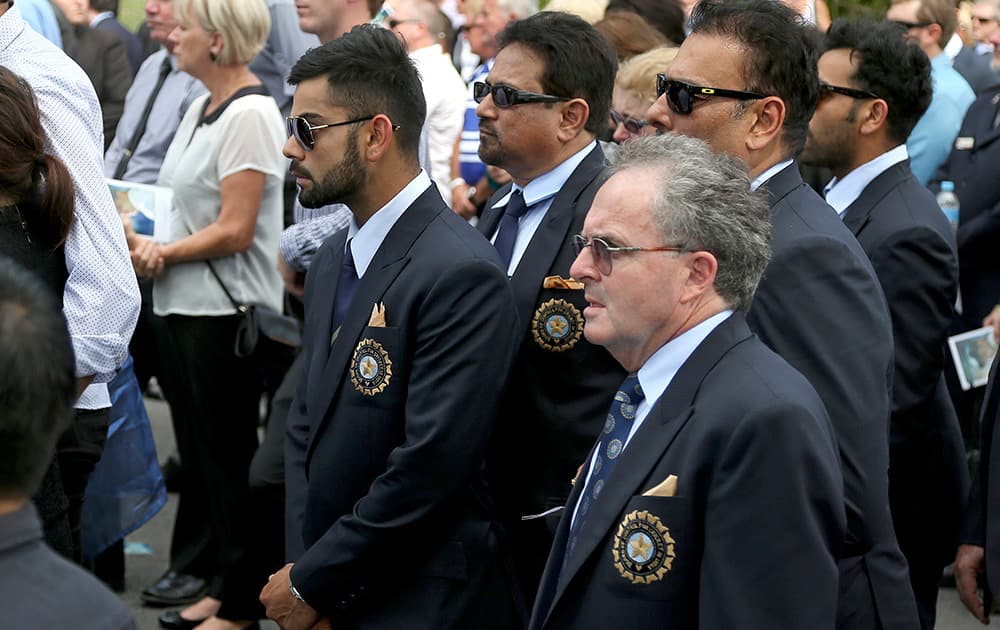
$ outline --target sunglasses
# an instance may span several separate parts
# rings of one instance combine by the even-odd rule
[[[396,29],[399,25],[407,23],[423,23],[424,21],[420,19],[401,19],[389,18],[386,22],[391,29]]]
[[[880,99],[881,97],[871,92],[863,90],[840,86],[837,86],[824,83],[820,83],[820,91],[826,93],[834,93],[844,95],[854,99],[864,100],[865,99]]]
[[[901,20],[891,20],[889,21],[907,30],[915,28],[924,28],[929,26],[933,23],[929,22],[913,22]]]
[[[742,100],[752,100],[765,98],[765,95],[753,92],[698,86],[672,79],[668,79],[664,73],[658,73],[656,86],[657,98],[665,94],[667,103],[671,110],[676,114],[687,115],[691,113],[696,99],[706,99],[710,97],[721,97]]]
[[[499,108],[504,109],[527,103],[548,103],[561,102],[573,100],[569,97],[564,97],[528,92],[505,85],[493,85],[483,81],[473,83],[473,96],[476,103],[481,103],[488,95],[492,96],[494,104]]]
[[[583,236],[578,234],[573,237],[573,243],[577,256],[586,248],[590,248],[594,263],[600,273],[605,276],[609,276],[612,272],[612,254],[616,253],[633,252],[681,252],[686,251],[681,247],[656,247],[650,248],[630,246],[611,246],[604,240],[600,238],[587,239]]]
[[[623,125],[626,131],[634,135],[640,134],[643,128],[649,124],[646,120],[636,119],[620,113],[615,110],[610,110],[609,115],[614,127],[619,125]]]
[[[288,137],[294,137],[303,149],[308,152],[312,151],[315,145],[314,131],[322,129],[347,125],[367,121],[373,119],[375,115],[367,116],[342,122],[317,125],[312,125],[305,118],[298,116],[288,116],[286,119],[286,126]],[[398,125],[393,125],[393,130],[398,130]]]

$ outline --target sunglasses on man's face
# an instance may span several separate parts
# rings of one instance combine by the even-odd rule
[[[889,21],[907,30],[918,28],[924,28],[929,26],[933,23],[929,22],[914,22],[902,20],[891,20]]]
[[[372,120],[375,116],[371,115],[342,122],[317,125],[312,125],[309,121],[302,117],[298,116],[288,116],[286,119],[286,129],[289,137],[294,137],[301,147],[308,152],[312,151],[315,145],[314,131],[322,129],[347,125]],[[394,125],[394,130],[398,130],[398,126]]]
[[[585,248],[590,248],[593,262],[602,275],[609,276],[612,272],[612,255],[616,253],[637,252],[684,252],[684,248],[677,246],[651,247],[623,246],[612,246],[603,239],[595,237],[589,240],[582,235],[578,234],[573,236],[573,242],[577,257]]]
[[[623,125],[626,131],[634,135],[640,134],[643,128],[649,124],[647,120],[636,119],[626,115],[622,114],[615,110],[610,110],[609,115],[614,126]]]
[[[476,103],[481,103],[488,96],[492,96],[494,104],[500,109],[504,109],[527,103],[551,103],[568,101],[572,98],[535,93],[521,90],[505,85],[493,85],[481,81],[473,83],[473,95]]]
[[[875,99],[880,99],[881,97],[869,91],[823,83],[820,83],[821,98],[836,93],[858,100]]]
[[[698,86],[672,79],[668,79],[664,73],[658,73],[656,86],[657,98],[666,94],[667,104],[674,113],[681,115],[687,115],[692,112],[695,100],[716,97],[730,98],[740,100],[752,100],[765,98],[765,95],[753,92]]]

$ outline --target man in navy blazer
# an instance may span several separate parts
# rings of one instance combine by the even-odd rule
[[[606,350],[583,339],[583,288],[568,272],[575,255],[572,239],[579,232],[600,182],[605,157],[595,137],[606,128],[616,66],[615,52],[595,29],[578,17],[558,12],[546,12],[509,24],[499,37],[501,49],[485,81],[489,85],[545,95],[550,103],[528,102],[509,105],[505,95],[482,90],[477,97],[481,139],[479,153],[484,162],[507,169],[514,182],[500,189],[489,202],[477,227],[502,250],[505,242],[511,246],[506,266],[519,315],[515,364],[502,400],[490,456],[490,478],[512,546],[514,563],[527,610],[536,592],[560,514],[537,516],[565,505],[572,479],[605,420],[608,400],[624,377],[624,372]],[[505,219],[518,196],[527,210],[519,220]],[[505,240],[505,220],[517,226],[514,241]],[[525,426],[531,427],[533,439],[525,440]]]
[[[700,140],[679,136],[640,138],[624,145],[585,222],[572,274],[584,283],[587,302],[585,336],[603,346],[631,373],[611,402],[605,426],[578,477],[562,519],[531,620],[531,630],[551,629],[774,628],[834,628],[838,593],[837,557],[845,526],[842,482],[834,433],[820,399],[806,379],[753,335],[743,317],[769,256],[770,215],[765,196],[751,192],[745,166],[732,157],[713,154]]]
[[[905,139],[928,106],[932,93],[930,63],[916,43],[906,41],[893,25],[883,22],[836,20],[827,33],[819,66],[822,97],[812,120],[802,159],[806,163],[830,168],[835,177],[827,187],[826,198],[865,249],[880,280],[892,316],[895,354],[890,429],[890,503],[897,537],[907,561],[923,629],[934,627],[938,587],[943,567],[951,562],[957,545],[958,521],[968,484],[961,431],[943,379],[944,349],[958,291],[958,265],[951,228],[932,194],[911,175]]]
[[[514,628],[512,601],[486,491],[484,461],[495,408],[510,362],[516,314],[506,278],[489,243],[449,209],[418,164],[418,148],[425,107],[418,75],[398,37],[386,29],[365,25],[304,55],[291,70],[290,81],[297,86],[288,125],[293,136],[285,146],[305,207],[340,201],[351,207],[352,223],[320,247],[305,284],[304,373],[287,421],[286,453],[289,523],[299,526],[303,551],[269,580],[261,595],[269,615],[286,630],[308,629],[323,616],[336,628]]]
[[[841,593],[837,627],[853,630],[872,628],[911,630],[919,624],[904,557],[897,544],[888,506],[888,440],[893,353],[891,322],[881,287],[863,249],[835,213],[802,179],[793,157],[801,151],[820,92],[816,69],[818,55],[811,35],[787,6],[768,0],[703,0],[694,10],[689,23],[692,31],[661,81],[662,93],[646,115],[660,129],[700,137],[718,151],[738,156],[748,164],[753,182],[769,194],[773,219],[772,256],[747,317],[751,330],[809,380],[824,402],[837,434],[844,478],[848,526],[841,557]]]

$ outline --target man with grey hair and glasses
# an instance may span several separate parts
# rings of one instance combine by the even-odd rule
[[[606,423],[576,480],[557,532],[529,628],[676,628],[832,628],[836,616],[838,589],[837,555],[846,525],[841,474],[834,433],[822,402],[805,378],[752,334],[744,317],[770,255],[771,216],[764,196],[751,192],[747,169],[734,158],[713,153],[702,141],[677,135],[638,139],[624,145],[584,222],[570,274],[586,287],[585,337],[604,348],[630,373],[610,403]]]

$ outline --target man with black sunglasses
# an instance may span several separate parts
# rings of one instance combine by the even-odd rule
[[[893,352],[891,322],[881,287],[864,250],[832,209],[801,179],[794,158],[801,150],[820,95],[814,37],[786,5],[768,0],[702,0],[691,14],[691,31],[665,75],[664,91],[646,115],[660,131],[680,133],[706,139],[714,150],[734,155],[748,163],[754,188],[761,187],[769,194],[773,216],[772,257],[748,314],[748,324],[761,339],[807,377],[824,401],[838,436],[844,479],[848,529],[840,560],[840,593],[837,628],[911,630],[918,627],[917,613],[908,579],[906,563],[898,546],[888,508],[888,429]]]
[[[905,141],[930,102],[932,90],[929,60],[916,43],[906,41],[894,24],[838,20],[829,29],[818,66],[823,96],[812,119],[802,162],[830,168],[835,177],[826,187],[826,198],[866,250],[883,288],[893,321],[895,354],[890,431],[889,498],[896,534],[908,565],[923,630],[933,628],[940,576],[956,550],[960,512],[968,485],[963,439],[943,377],[945,340],[951,324],[958,287],[957,257],[951,229],[932,194],[912,176]]]
[[[595,137],[606,128],[616,67],[616,54],[592,26],[570,14],[548,12],[510,23],[499,37],[500,50],[488,75],[475,86],[480,135],[479,154],[484,163],[506,169],[514,180],[489,199],[478,226],[500,253],[512,286],[520,319],[515,363],[503,397],[489,460],[490,481],[512,542],[515,568],[528,606],[535,595],[559,517],[571,488],[569,484],[605,422],[609,403],[625,373],[606,351],[582,338],[586,301],[581,284],[572,278],[569,269],[575,255],[573,236],[579,233],[600,181],[604,157]]]

